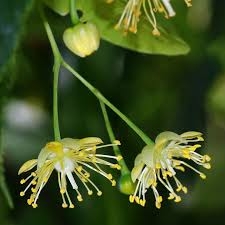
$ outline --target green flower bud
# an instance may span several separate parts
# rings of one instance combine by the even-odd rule
[[[64,16],[68,14],[70,10],[70,0],[42,0],[47,6],[57,13],[62,16]]]
[[[65,44],[68,48],[70,50],[75,54],[81,57],[85,57],[91,54],[99,48],[100,40],[100,35],[96,25],[90,22],[84,23],[86,24],[81,23],[65,30],[63,35],[63,39]]]
[[[131,174],[129,173],[126,174],[122,175],[121,176],[119,180],[119,189],[121,193],[128,195],[133,194],[135,190],[135,182],[134,184],[131,178]]]

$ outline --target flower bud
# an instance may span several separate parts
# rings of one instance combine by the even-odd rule
[[[57,13],[62,16],[64,16],[68,14],[70,9],[70,0],[42,0],[47,6]]]
[[[81,23],[73,27],[69,28],[64,31],[63,38],[65,44],[68,48],[70,50],[75,54],[81,57],[85,57],[91,54],[99,48],[100,40],[100,35],[96,25],[90,22],[84,23],[86,24]]]
[[[121,193],[128,195],[133,194],[135,189],[135,182],[134,184],[131,178],[131,174],[129,173],[126,174],[122,175],[121,176],[119,180],[119,189]]]

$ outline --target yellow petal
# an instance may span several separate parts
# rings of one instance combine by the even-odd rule
[[[176,142],[176,140],[178,141],[182,139],[183,138],[179,137],[181,136],[173,132],[169,131],[166,131],[161,133],[156,137],[155,142],[156,145],[160,145],[168,141],[175,140]]]
[[[79,143],[79,139],[68,138],[64,138],[59,141],[63,144],[64,147],[69,148],[74,150],[78,149],[78,151],[80,146]]]
[[[141,153],[143,161],[148,167],[153,168],[154,168],[154,157],[153,159],[154,151],[154,145],[150,145],[152,146],[145,146],[142,151]]]
[[[82,148],[91,147],[98,145],[103,143],[103,142],[100,138],[96,137],[86,137],[88,138],[79,139],[78,142],[79,144]]]
[[[131,172],[131,178],[134,183],[136,180],[139,176],[144,166],[144,163],[140,163],[140,164],[134,167]]]
[[[201,137],[202,135],[202,133],[194,131],[187,131],[189,132],[182,133],[180,136],[183,138],[192,139],[197,137]]]
[[[30,170],[37,165],[37,159],[34,159],[30,160],[24,163],[20,168],[18,172],[18,176],[19,175],[24,172],[26,172]]]
[[[143,162],[142,155],[141,153],[137,155],[134,162],[134,166],[136,166]]]

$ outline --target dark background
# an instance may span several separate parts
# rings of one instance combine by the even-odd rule
[[[136,53],[102,41],[99,50],[91,56],[84,59],[80,59],[69,52],[62,43],[61,34],[69,22],[69,18],[62,18],[49,11],[48,15],[62,53],[67,61],[81,74],[97,88],[114,104],[141,128],[153,139],[161,132],[169,130],[179,133],[190,130],[196,130],[204,133],[205,143],[200,152],[204,154],[209,154],[212,158],[212,169],[208,171],[201,170],[207,174],[207,179],[203,180],[188,170],[181,177],[182,182],[189,188],[188,194],[182,197],[183,202],[177,203],[166,200],[167,194],[163,187],[158,187],[165,199],[160,210],[155,208],[153,193],[149,190],[147,196],[147,203],[145,207],[129,203],[128,196],[122,194],[102,177],[96,175],[94,179],[104,192],[102,197],[84,195],[86,190],[83,190],[84,201],[80,203],[75,200],[75,209],[61,209],[61,200],[56,177],[53,172],[50,180],[40,195],[38,208],[34,209],[26,204],[26,197],[19,197],[19,193],[24,187],[19,184],[21,177],[17,177],[17,172],[22,163],[32,158],[36,158],[41,148],[49,141],[53,140],[52,115],[52,67],[53,59],[50,47],[40,20],[34,9],[25,25],[26,29],[23,33],[15,54],[16,59],[3,75],[10,77],[1,85],[2,89],[10,82],[10,88],[4,103],[2,119],[5,175],[15,206],[12,211],[8,207],[5,198],[0,193],[0,225],[33,225],[46,224],[50,225],[71,224],[93,225],[98,224],[110,225],[161,224],[202,224],[223,223],[225,216],[225,196],[224,192],[225,150],[225,38],[224,13],[225,1],[193,0],[193,7],[189,9],[177,9],[177,15],[173,20],[178,29],[180,34],[190,45],[192,50],[188,55],[172,57]],[[97,136],[102,138],[106,144],[109,141],[97,99],[77,80],[65,70],[61,70],[60,76],[59,111],[61,133],[63,137],[73,137],[80,138],[90,136]],[[121,150],[130,169],[132,169],[135,157],[140,152],[144,145],[138,136],[118,117],[109,110],[109,115],[117,138],[122,142]],[[75,193],[70,189],[70,196],[75,199]],[[4,44],[2,50],[10,47]],[[120,177],[115,173],[115,177]]]

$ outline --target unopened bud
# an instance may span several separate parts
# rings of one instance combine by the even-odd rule
[[[63,38],[65,44],[68,48],[70,50],[75,54],[81,57],[85,57],[91,54],[99,48],[100,40],[100,35],[98,29],[95,24],[91,23],[92,22],[88,22],[84,24],[79,24],[71,28],[69,28],[64,31]]]

